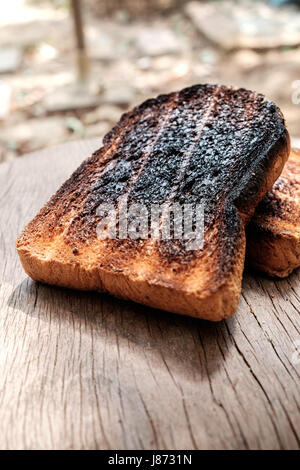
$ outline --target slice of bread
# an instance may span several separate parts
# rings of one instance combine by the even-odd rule
[[[284,277],[291,273],[294,269],[300,266],[300,150],[293,149],[285,166],[281,175],[272,188],[257,208],[255,214],[248,227],[247,234],[247,261],[250,266],[254,268],[262,271],[272,276]]]
[[[25,270],[34,280],[77,289],[96,290],[172,312],[217,321],[234,314],[239,300],[245,253],[245,225],[251,218],[257,205],[271,187],[281,172],[289,153],[289,138],[281,112],[274,104],[255,92],[216,85],[197,85],[180,91],[150,99],[123,116],[117,125],[104,137],[104,145],[80,166],[28,225],[17,240],[17,250]],[[98,228],[103,219],[98,210],[102,204],[117,205],[120,195],[128,197],[128,204],[138,203],[147,208],[152,204],[177,203],[204,206],[204,249],[188,249],[184,241],[175,239],[147,238],[101,239],[107,227],[102,228],[100,238]]]

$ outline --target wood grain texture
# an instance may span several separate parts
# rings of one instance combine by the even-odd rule
[[[23,157],[18,162],[0,164],[0,281],[0,448],[5,449],[211,449],[296,449],[300,447],[300,357],[296,350],[300,340],[300,274],[298,270],[287,279],[276,281],[254,274],[245,274],[240,304],[236,316],[217,324],[177,316],[99,294],[70,291],[34,283],[23,272],[14,247],[15,239],[23,227],[79,163],[101,144],[99,140],[76,142]]]

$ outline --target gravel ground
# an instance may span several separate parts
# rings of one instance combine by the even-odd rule
[[[299,119],[300,110],[300,32],[297,28],[300,18],[300,9],[289,7],[283,9],[273,8],[265,1],[213,2],[176,2],[177,8],[149,15],[133,16],[132,11],[118,10],[107,15],[98,14],[95,6],[83,1],[86,38],[90,60],[89,88],[78,87],[76,83],[76,66],[72,19],[65,1],[43,1],[9,0],[0,16],[0,162],[12,159],[31,151],[73,139],[86,138],[105,134],[125,110],[149,97],[201,82],[232,84],[260,91],[279,105],[284,113],[291,135],[300,137]]]

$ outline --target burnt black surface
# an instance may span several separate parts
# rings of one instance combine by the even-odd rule
[[[268,161],[281,149],[277,142],[286,145],[286,132],[283,119],[279,110],[272,102],[265,101],[262,95],[243,89],[235,90],[224,86],[210,85],[198,85],[147,101],[123,117],[120,122],[104,139],[105,149],[113,148],[108,159],[103,159],[103,150],[98,151],[88,163],[98,169],[83,177],[84,204],[79,216],[73,222],[69,232],[81,234],[83,239],[95,236],[96,210],[100,203],[116,203],[119,196],[127,194],[129,202],[137,202],[145,204],[169,202],[190,203],[204,203],[206,228],[211,227],[222,214],[224,219],[221,225],[220,236],[226,239],[224,249],[230,251],[230,238],[239,231],[240,222],[233,205],[243,206],[254,198],[264,177]],[[159,243],[164,258],[177,259],[176,252],[182,260],[182,246],[177,242]],[[87,163],[78,175],[86,171]]]
[[[289,221],[295,224],[300,221],[300,214],[297,205],[297,198],[300,188],[300,158],[294,154],[292,154],[287,162],[281,175],[276,181],[271,189],[260,203],[256,209],[256,214],[262,216],[267,220],[269,217],[273,217],[279,220]],[[254,224],[256,229],[259,225],[254,218],[250,225]]]
[[[236,187],[253,161],[265,152],[269,145],[285,132],[283,121],[274,103],[264,101],[262,96],[246,90],[234,90],[224,87],[201,85],[182,90],[176,98],[176,106],[171,107],[168,101],[159,105],[154,101],[151,111],[142,115],[133,128],[126,129],[114,155],[115,166],[99,174],[90,196],[85,205],[85,211],[90,212],[102,202],[114,202],[122,194],[129,191],[129,200],[146,204],[151,203],[162,203],[169,199],[171,191],[175,192],[172,199],[181,203],[187,202],[192,203],[204,201],[208,212]],[[136,175],[143,164],[142,173]],[[181,165],[185,165],[184,172]]]

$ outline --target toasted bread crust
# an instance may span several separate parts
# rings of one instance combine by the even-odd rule
[[[272,276],[285,277],[290,274],[293,270],[300,266],[300,150],[293,149],[285,166],[282,173],[270,191],[259,205],[251,222],[249,225],[247,233],[247,261],[250,266],[254,268],[262,271]]]
[[[234,313],[239,300],[245,252],[245,226],[258,204],[281,172],[289,152],[289,137],[280,111],[271,102],[264,102],[263,97],[247,90],[235,90],[219,86],[201,85],[149,100],[125,115],[104,140],[104,146],[81,165],[24,230],[17,241],[17,249],[25,271],[34,279],[42,282],[74,288],[109,292],[117,296],[169,311],[217,321]],[[129,240],[99,240],[96,235],[97,220],[96,209],[103,202],[115,203],[118,195],[128,192],[130,200],[147,204],[168,201],[171,193],[173,201],[195,203],[203,198],[207,212],[205,222],[205,241],[203,250],[186,251],[177,241]]]

